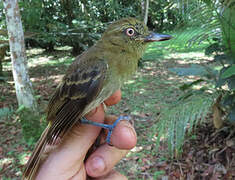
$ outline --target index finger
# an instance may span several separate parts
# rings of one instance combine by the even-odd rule
[[[121,90],[120,89],[118,90],[107,99],[104,101],[105,105],[110,106],[117,104],[121,99]]]

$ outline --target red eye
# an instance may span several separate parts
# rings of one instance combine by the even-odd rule
[[[126,31],[126,35],[131,37],[132,36],[135,34],[135,30],[132,28],[127,28]]]

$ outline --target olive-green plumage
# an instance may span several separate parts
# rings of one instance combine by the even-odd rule
[[[34,179],[38,168],[41,156],[45,146],[48,144],[53,144],[56,140],[58,136],[63,137],[71,128],[75,123],[79,123],[80,119],[87,113],[96,107],[121,87],[122,83],[136,71],[138,62],[143,54],[148,42],[164,40],[168,40],[170,36],[156,40],[155,40],[145,25],[141,22],[133,18],[126,18],[115,22],[110,25],[97,43],[75,59],[68,69],[66,74],[57,88],[49,103],[47,110],[47,119],[49,122],[48,126],[42,135],[30,159],[27,164],[24,172],[23,179]]]

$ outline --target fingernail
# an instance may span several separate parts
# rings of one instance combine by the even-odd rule
[[[105,169],[105,164],[103,158],[97,156],[95,157],[91,160],[91,170],[94,172],[92,173],[98,174],[104,171]]]
[[[135,137],[136,135],[136,133],[133,127],[129,122],[125,121],[121,121],[120,123],[123,123],[123,127],[122,130],[127,133],[129,133],[127,134]]]
[[[136,134],[134,130],[129,126],[125,126],[123,129],[123,131],[128,133],[128,134],[132,136],[132,138],[136,136]]]

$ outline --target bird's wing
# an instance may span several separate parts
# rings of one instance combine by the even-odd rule
[[[90,65],[85,68],[81,68],[85,66],[76,65],[76,68],[73,68],[73,72],[68,74],[64,77],[62,82],[57,89],[55,93],[51,99],[48,106],[48,111],[47,118],[49,121],[51,127],[50,128],[47,135],[49,144],[53,144],[58,136],[62,136],[78,121],[82,114],[86,106],[94,100],[99,94],[103,86],[104,80],[106,76],[107,66],[105,62],[101,60],[95,63],[97,64]]]

